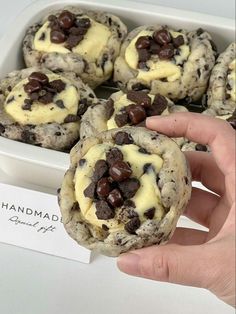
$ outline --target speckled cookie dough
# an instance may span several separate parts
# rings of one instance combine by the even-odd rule
[[[212,71],[210,79],[209,86],[207,93],[206,103],[207,107],[211,108],[216,111],[217,115],[223,115],[232,114],[236,107],[236,47],[236,43],[231,43],[224,52],[220,54]]]
[[[34,67],[12,72],[0,81],[0,135],[7,138],[42,147],[63,151],[70,149],[79,138],[80,124],[81,117],[90,105],[94,104],[97,100],[93,91],[71,72],[56,74],[46,69]]]
[[[40,22],[32,26],[27,30],[26,35],[23,41],[23,51],[25,62],[27,67],[41,65],[55,72],[68,71],[72,71],[81,77],[84,82],[88,84],[93,88],[105,81],[111,76],[115,59],[119,53],[121,43],[126,35],[127,31],[126,27],[119,18],[109,13],[84,10],[74,6],[69,6],[64,9],[51,12]]]
[[[135,29],[129,33],[122,45],[120,54],[115,63],[114,70],[114,79],[123,90],[147,90],[152,94],[159,93],[175,101],[181,99],[188,98],[188,101],[196,101],[200,99],[206,90],[211,70],[214,66],[216,55],[216,48],[209,34],[205,31],[201,29],[189,32],[182,30],[176,31],[167,27],[156,25],[151,26],[142,26]]]
[[[83,138],[94,135],[97,133],[115,128],[131,125],[136,126],[145,126],[146,117],[158,115],[167,115],[174,112],[184,112],[188,110],[182,106],[177,106],[169,99],[159,94],[152,95],[142,91],[129,91],[126,93],[120,91],[111,95],[108,100],[100,100],[96,105],[89,108],[83,117],[81,123],[81,137]]]
[[[162,244],[168,241],[174,232],[178,218],[183,212],[190,198],[191,190],[191,177],[187,162],[183,154],[172,140],[155,132],[139,127],[125,127],[121,129],[112,129],[81,141],[71,150],[71,165],[65,175],[59,195],[59,202],[61,210],[63,223],[68,234],[81,245],[109,256],[117,256],[121,253],[155,244]]]

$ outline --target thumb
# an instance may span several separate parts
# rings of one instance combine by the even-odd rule
[[[209,267],[208,254],[206,254],[204,245],[184,246],[173,244],[169,244],[164,246],[154,246],[130,252],[119,256],[117,263],[120,270],[128,274],[155,280],[168,282],[205,288],[208,284],[210,278],[205,276],[210,276],[210,270],[208,271]]]

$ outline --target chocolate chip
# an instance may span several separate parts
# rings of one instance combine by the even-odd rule
[[[6,103],[8,104],[15,100],[15,97],[13,96],[9,98]]]
[[[91,182],[84,191],[84,196],[89,198],[93,199],[95,195],[95,192],[96,186],[94,182]]]
[[[167,30],[163,29],[161,29],[163,30],[155,31],[153,35],[153,39],[159,44],[161,45],[165,45],[171,42],[171,36],[169,32]]]
[[[81,19],[77,19],[75,23],[77,27],[82,28],[88,29],[91,25],[91,22],[89,18],[79,18]]]
[[[115,144],[120,145],[128,144],[132,144],[134,143],[133,139],[131,135],[125,132],[121,131],[115,134],[115,139],[114,137],[115,143]]]
[[[159,52],[158,56],[159,56],[160,59],[165,60],[171,59],[174,55],[174,48],[172,44],[166,44],[168,45],[164,45]]]
[[[107,199],[111,206],[115,207],[114,208],[122,206],[124,201],[122,196],[119,190],[117,189],[113,189],[109,194],[107,198]]]
[[[136,207],[134,201],[133,201],[129,199],[128,199],[124,201],[124,206],[127,207],[135,208]]]
[[[146,63],[145,61],[139,61],[138,64],[138,68],[144,70],[144,71],[148,71],[149,69],[149,68]]]
[[[181,35],[176,36],[178,37],[172,38],[172,40],[174,47],[178,48],[179,47],[184,44],[184,37]]]
[[[55,131],[55,136],[61,136],[62,133],[58,131],[56,133]]]
[[[151,107],[147,109],[147,115],[150,116],[160,115],[163,111],[167,108],[168,102],[165,97],[159,94],[157,94],[154,99]]]
[[[128,199],[134,197],[134,196],[140,187],[140,183],[138,179],[134,178],[130,178],[126,180],[123,180],[125,181],[119,183],[119,188],[121,191],[124,198]]]
[[[38,92],[38,96],[41,97],[46,95],[47,91],[45,89],[42,89]]]
[[[109,98],[106,104],[107,114],[107,119],[110,119],[114,112],[114,103],[113,99],[110,98],[110,100]]]
[[[48,17],[48,21],[52,22],[53,21],[57,20],[57,17],[54,15],[49,15]]]
[[[107,225],[103,224],[102,223],[102,228],[104,231],[108,231],[109,229],[109,227]]]
[[[45,32],[44,32],[40,35],[39,39],[40,41],[44,41],[46,37]]]
[[[5,130],[4,124],[3,126],[0,122],[0,134],[2,134],[6,131]]]
[[[63,109],[65,108],[64,102],[60,99],[56,100],[55,104],[60,108]]]
[[[64,123],[70,123],[79,121],[81,119],[76,115],[70,114],[64,119]]]
[[[28,78],[30,82],[33,80],[37,81],[43,85],[49,84],[48,83],[49,81],[47,75],[43,74],[45,73],[37,72],[32,72],[29,77],[30,78]]]
[[[137,104],[144,106],[146,108],[150,107],[151,105],[151,99],[149,95],[148,97],[148,94],[142,91],[128,91],[127,94],[127,99],[128,99],[136,103]]]
[[[103,177],[105,178],[101,178],[99,181],[98,180],[97,187],[96,191],[99,198],[102,199],[108,196],[111,190],[111,187],[109,179],[107,177]]]
[[[135,218],[132,218],[129,222],[125,224],[125,227],[124,227],[127,232],[131,234],[135,234],[137,229],[139,228],[141,224],[139,218],[137,217],[133,217]]]
[[[65,89],[66,85],[61,79],[56,79],[58,80],[54,80],[49,83],[50,87],[51,87],[57,91],[59,93],[63,91]]]
[[[57,30],[52,30],[50,33],[50,39],[52,43],[56,43],[57,44],[65,42],[66,38],[65,34],[61,31]]]
[[[83,39],[84,38],[83,35],[76,35],[70,34],[67,39],[66,42],[66,48],[71,49],[77,46]]]
[[[199,36],[203,33],[205,32],[202,28],[198,28],[196,32],[197,36]]]
[[[12,87],[10,86],[8,86],[7,89],[10,93],[12,91]]]
[[[102,200],[98,201],[97,201],[95,205],[96,209],[96,211],[95,213],[98,219],[105,220],[111,219],[114,218],[115,214],[114,210],[110,207],[106,201]]]
[[[110,166],[109,173],[113,180],[119,182],[123,181],[131,176],[132,172],[132,170],[128,164],[128,163],[118,160],[120,161],[116,161],[111,167]]]
[[[141,147],[140,147],[138,151],[141,153],[146,154],[150,154],[145,148]]]
[[[205,63],[204,68],[207,72],[209,70],[209,66],[210,65],[206,64]]]
[[[146,117],[146,113],[144,107],[140,105],[129,105],[127,109],[129,117],[129,118],[131,121],[131,123],[135,125],[139,123],[144,120],[145,120]]]
[[[190,183],[188,181],[188,179],[185,175],[184,179],[186,184]]]
[[[108,170],[108,165],[105,160],[102,159],[98,160],[95,164],[94,171],[92,179],[95,183],[96,182],[102,178],[103,176],[107,174]]]
[[[37,101],[39,98],[39,93],[35,92],[34,92],[30,94],[29,93],[29,98],[33,101]]]
[[[75,35],[85,35],[87,31],[87,29],[83,28],[73,27],[69,29],[69,33]]]
[[[58,18],[59,24],[63,29],[68,29],[72,27],[74,23],[75,19],[75,15],[72,13],[66,10],[62,11]]]
[[[149,49],[149,50],[151,54],[158,54],[161,48],[162,47],[153,40],[151,41],[151,45]]]
[[[39,82],[35,80],[31,80],[31,81],[24,85],[24,91],[28,94],[30,94],[34,92],[38,92],[41,88],[42,86]]]
[[[138,49],[145,49],[150,47],[150,40],[148,36],[140,36],[137,40],[135,44],[135,47]]]
[[[110,150],[110,151],[106,153],[106,160],[109,165],[110,166],[116,162],[116,161],[123,160],[123,156],[122,152],[117,148],[115,147]]]
[[[217,52],[217,47],[215,43],[210,39],[211,40],[209,40],[213,51]]]
[[[235,111],[232,116],[227,119],[227,123],[228,121],[232,127],[236,130],[236,120]]]
[[[71,208],[71,211],[80,211],[80,207],[78,202],[74,202]]]
[[[200,144],[196,144],[195,147],[196,151],[202,151],[206,152],[207,150],[207,146],[205,145]]]
[[[139,48],[138,53],[139,62],[145,62],[149,60],[150,56],[150,54],[148,50],[146,49],[140,49]]]
[[[150,87],[147,86],[141,83],[136,83],[132,85],[132,90],[135,91],[142,91],[140,90],[144,91],[142,90],[149,91],[150,91]]]
[[[116,114],[114,118],[115,121],[118,127],[122,127],[128,123],[128,115],[125,110],[121,111],[119,112],[121,113]]]
[[[26,99],[25,98],[24,103],[22,106],[23,111],[24,110],[28,110],[31,111],[31,109],[33,102],[31,99]]]
[[[148,172],[152,165],[151,163],[148,163],[144,164],[143,169],[144,174],[145,173]]]
[[[23,132],[22,130],[21,137],[22,142],[30,144],[33,144],[34,143],[36,139],[34,134],[28,130],[24,130]]]
[[[103,54],[102,60],[101,63],[101,67],[103,70],[104,72],[104,68],[106,63],[109,59],[108,55],[107,54]]]
[[[155,214],[155,207],[153,207],[149,209],[144,212],[144,216],[148,219],[153,219]]]
[[[86,164],[86,159],[80,159],[79,161],[79,165],[80,167],[84,166],[85,162]]]
[[[52,93],[48,92],[46,92],[46,94],[38,99],[39,101],[40,102],[44,104],[48,104],[53,102],[54,95]]]

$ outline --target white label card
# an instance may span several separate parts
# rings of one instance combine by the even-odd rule
[[[0,242],[11,244],[25,248],[30,249],[49,254],[78,261],[89,264],[91,252],[88,250],[80,246],[67,234],[61,221],[61,216],[59,207],[57,201],[57,197],[54,195],[44,193],[30,190],[6,184],[0,183]]]

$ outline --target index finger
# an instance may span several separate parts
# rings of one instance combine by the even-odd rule
[[[185,137],[190,140],[205,145],[209,145],[218,166],[225,175],[229,174],[234,169],[235,155],[235,132],[231,126],[226,121],[205,115],[187,112],[188,113],[174,113],[167,116],[156,116],[147,118],[146,125],[149,128],[172,137]]]

